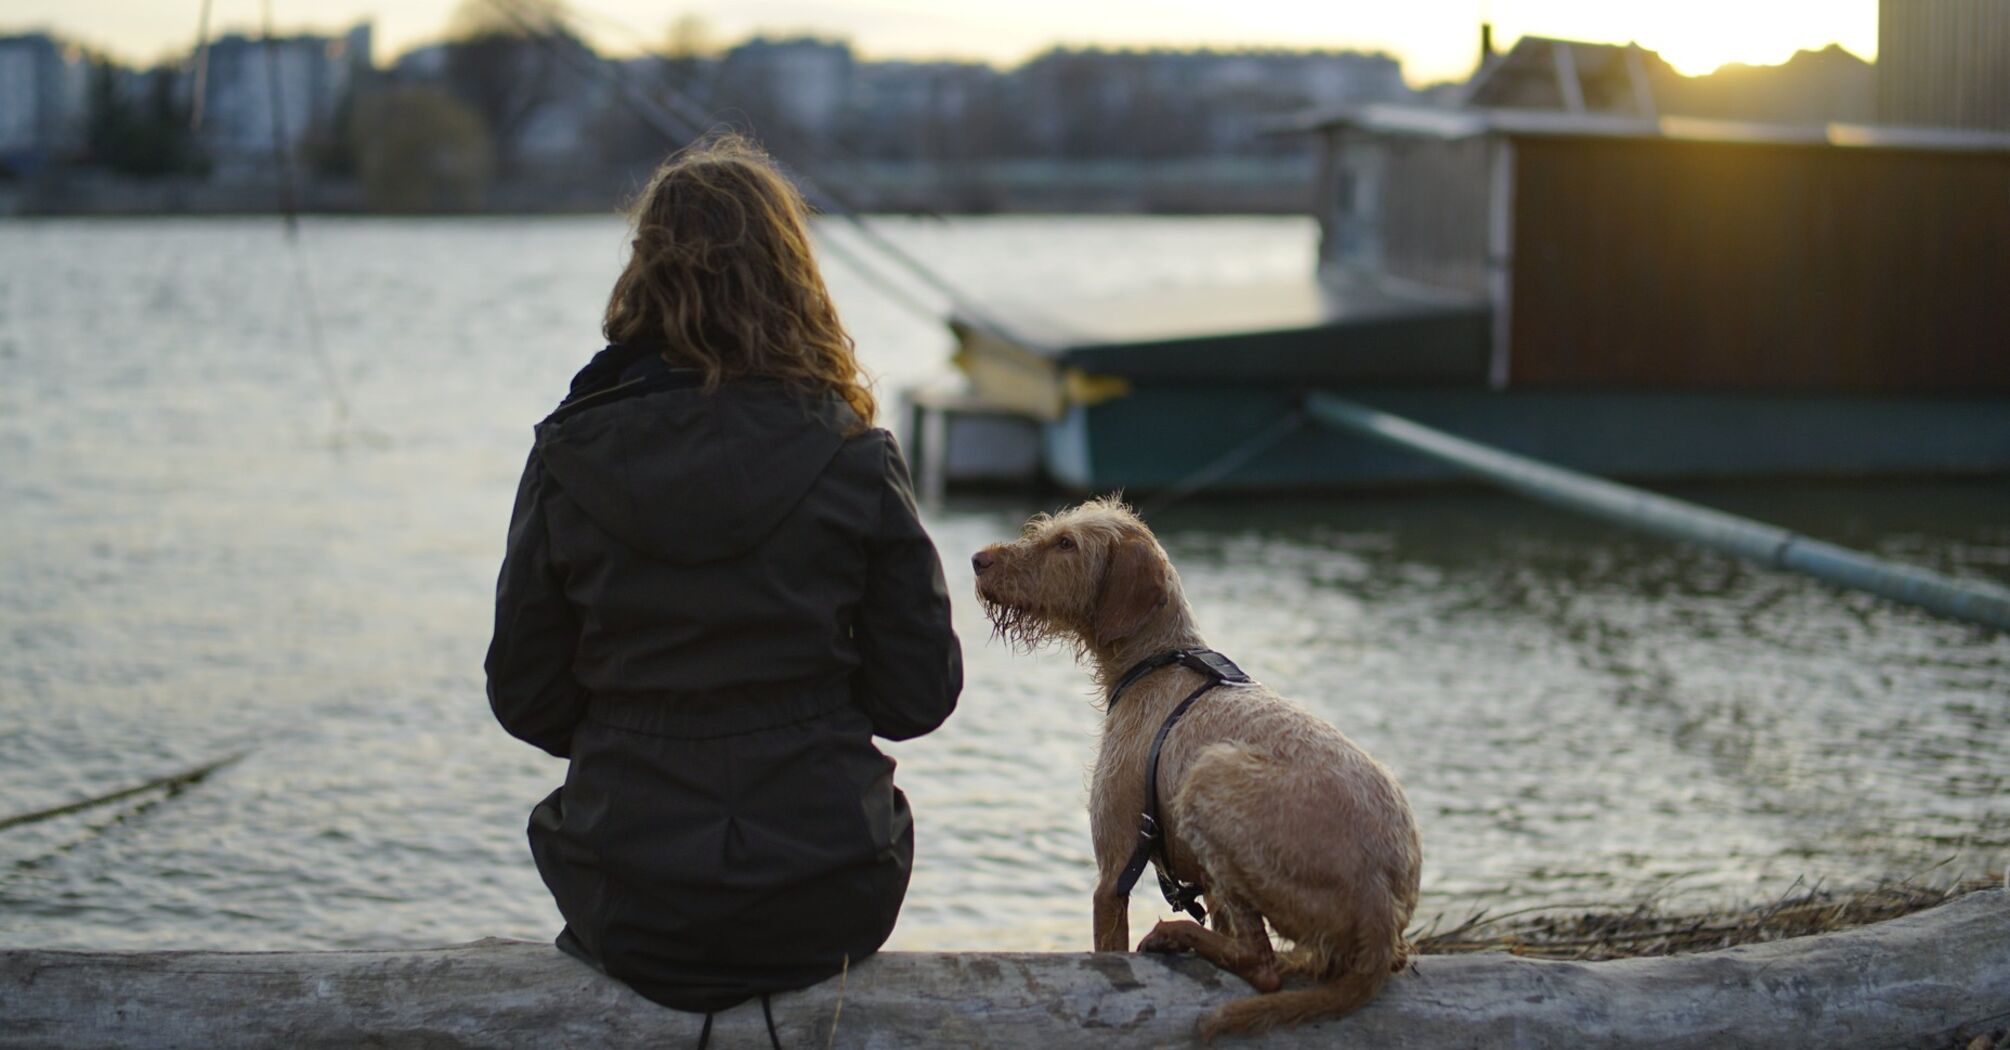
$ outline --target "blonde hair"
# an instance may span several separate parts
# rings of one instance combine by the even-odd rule
[[[703,371],[708,390],[729,378],[776,377],[805,392],[838,395],[869,428],[877,405],[815,261],[807,232],[808,204],[764,151],[737,135],[725,133],[674,154],[655,171],[632,209],[633,252],[614,286],[604,317],[603,333],[611,343],[663,342],[666,361]]]

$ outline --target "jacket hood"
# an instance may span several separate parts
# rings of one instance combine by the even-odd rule
[[[537,427],[537,453],[562,491],[606,532],[642,553],[674,563],[699,563],[733,558],[755,548],[793,510],[835,456],[857,416],[837,397],[804,399],[777,381],[734,380],[709,393],[686,381],[668,387],[660,380],[618,387],[559,410]]]

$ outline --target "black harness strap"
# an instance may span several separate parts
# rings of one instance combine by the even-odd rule
[[[1184,911],[1203,922],[1207,912],[1198,900],[1205,888],[1197,884],[1182,882],[1173,877],[1161,823],[1158,790],[1158,771],[1163,745],[1176,724],[1202,696],[1219,686],[1248,686],[1256,683],[1228,658],[1212,650],[1174,650],[1150,657],[1129,669],[1113,689],[1108,708],[1113,709],[1126,688],[1153,671],[1176,663],[1207,676],[1209,680],[1185,697],[1165,718],[1154,737],[1148,758],[1146,808],[1141,815],[1139,842],[1119,877],[1116,888],[1119,896],[1127,899],[1148,864],[1155,865],[1163,895],[1175,910]]]
[[[1187,656],[1187,650],[1173,650],[1149,657],[1132,666],[1118,681],[1112,691],[1107,709],[1113,710],[1121,695],[1139,679],[1159,669],[1179,662]]]

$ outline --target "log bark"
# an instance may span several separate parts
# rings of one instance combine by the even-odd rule
[[[1348,1018],[1273,1033],[1261,1041],[1268,1047],[1699,1047],[1724,1048],[1949,1047],[1957,1037],[2010,1025],[2010,891],[1989,889],[1902,919],[1827,935],[1695,955],[1593,963],[1544,962],[1499,955],[1424,957],[1366,1009]],[[702,1018],[661,1008],[545,944],[493,940],[429,950],[321,952],[95,952],[19,950],[0,951],[0,1047],[80,1050],[87,1048],[433,1048],[694,1047]],[[1245,985],[1200,961],[1112,953],[892,953],[865,960],[840,980],[773,998],[783,1047],[1141,1048],[1188,1044],[1196,1018],[1219,1003],[1249,993]],[[718,1015],[713,1047],[767,1047],[757,1003]]]

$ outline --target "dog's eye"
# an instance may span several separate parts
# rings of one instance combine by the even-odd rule
[[[1072,537],[1064,535],[1057,540],[1055,545],[1057,549],[1067,551],[1076,549],[1076,544]]]

